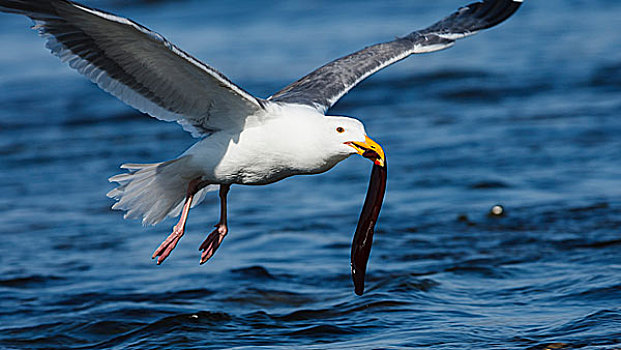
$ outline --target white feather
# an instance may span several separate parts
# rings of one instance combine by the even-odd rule
[[[117,200],[112,209],[126,211],[125,218],[134,219],[142,219],[143,225],[155,225],[168,216],[173,217],[178,215],[182,207],[188,184],[191,180],[200,176],[200,172],[191,165],[191,156],[187,155],[170,161],[151,164],[125,164],[120,167],[131,171],[130,172],[116,175],[110,178],[109,181],[119,183],[118,187],[110,191],[107,196]],[[207,192],[218,189],[219,185],[209,185],[198,192],[193,199],[192,206],[198,205],[204,198]]]

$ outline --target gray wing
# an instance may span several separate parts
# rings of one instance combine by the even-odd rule
[[[225,76],[179,49],[160,35],[130,20],[64,0],[0,0],[0,11],[23,14],[33,19],[41,35],[47,38],[47,46],[54,54],[94,82],[100,87],[131,106],[162,120],[178,122],[195,137],[204,136],[216,130],[243,127],[248,120],[261,114],[263,102],[229,81]]]
[[[444,49],[453,45],[455,40],[474,34],[480,30],[492,27],[502,22],[511,16],[521,6],[522,0],[484,0],[466,6],[428,28],[414,32],[404,37],[371,46],[349,55],[338,59],[327,64],[289,85],[272,96],[268,100],[277,102],[302,104],[311,106],[324,113],[352,88],[369,76],[387,66],[403,59],[412,54],[432,52]]]

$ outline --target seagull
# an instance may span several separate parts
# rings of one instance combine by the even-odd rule
[[[162,36],[131,20],[67,0],[0,0],[0,11],[25,15],[34,20],[34,28],[47,40],[46,46],[51,52],[104,90],[136,109],[160,120],[177,122],[198,141],[175,159],[153,164],[123,164],[120,168],[128,170],[109,179],[119,185],[107,194],[117,202],[111,208],[124,211],[126,219],[141,219],[144,225],[156,225],[167,217],[181,216],[170,234],[151,256],[160,264],[169,256],[184,234],[190,209],[201,202],[208,191],[219,190],[220,220],[199,247],[201,265],[212,257],[228,233],[227,212],[227,195],[232,185],[266,185],[294,175],[324,173],[354,153],[373,161],[373,168],[368,191],[352,244],[351,269],[356,294],[363,295],[365,273],[375,227],[385,192],[387,163],[382,147],[368,136],[362,123],[353,117],[327,115],[328,110],[357,84],[376,72],[413,54],[429,53],[451,47],[455,41],[505,21],[519,8],[523,0],[484,0],[467,5],[429,27],[389,41],[373,45],[328,63],[266,98],[256,97],[229,80],[226,76],[177,47]]]

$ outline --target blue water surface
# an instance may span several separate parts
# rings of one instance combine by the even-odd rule
[[[367,186],[370,162],[353,156],[324,175],[291,178],[266,187],[233,186],[229,199],[230,233],[213,259],[200,267],[198,246],[219,218],[216,194],[191,212],[186,235],[166,263],[158,267],[149,257],[176,221],[145,228],[109,208],[114,203],[104,195],[114,186],[107,181],[124,162],[148,163],[172,159],[196,141],[174,123],[164,123],[138,113],[103,92],[48,53],[25,17],[0,13],[0,343],[2,349],[520,349],[621,349],[621,25],[621,2],[614,0],[527,0],[515,16],[502,25],[462,41],[448,51],[412,57],[368,79],[339,102],[329,113],[361,118],[369,134],[384,146],[390,167],[387,192],[368,269],[366,294],[354,296],[349,267],[350,243]],[[84,2],[133,19],[158,32],[258,96],[265,97],[329,60],[430,24],[465,4],[459,0],[421,1],[139,1],[101,0]],[[507,214],[499,218],[487,215],[494,204],[504,205]]]

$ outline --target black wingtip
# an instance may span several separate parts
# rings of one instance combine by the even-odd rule
[[[0,0],[0,11],[3,12],[13,13],[25,15],[40,14],[51,15],[55,14],[55,10],[53,6],[53,1],[47,1],[41,0],[35,1],[13,0]]]
[[[484,0],[484,1],[471,4],[466,6],[469,10],[471,16],[479,20],[480,22],[476,29],[471,29],[474,31],[490,28],[503,22],[513,15],[522,4],[523,1],[519,0]]]
[[[454,39],[472,34],[481,30],[490,28],[503,22],[513,15],[522,4],[521,0],[485,0],[473,3],[460,8],[460,9],[449,16],[420,32],[420,34],[435,34],[444,37],[457,35]]]

